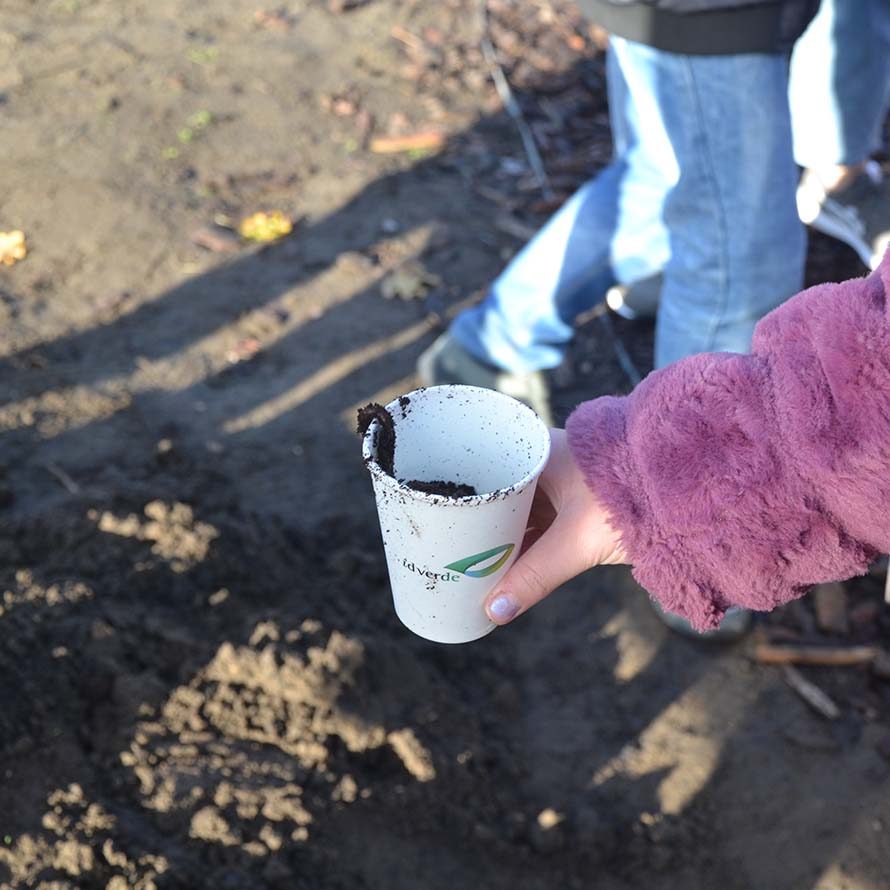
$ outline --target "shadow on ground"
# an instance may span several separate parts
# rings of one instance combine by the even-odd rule
[[[888,885],[886,765],[874,751],[879,725],[851,706],[837,727],[822,726],[770,671],[751,665],[743,647],[723,650],[670,637],[624,570],[593,571],[508,630],[466,647],[438,647],[407,635],[392,614],[370,492],[350,426],[354,406],[410,388],[416,357],[458,304],[485,286],[515,242],[492,228],[492,208],[472,191],[514,136],[508,119],[494,114],[454,137],[443,154],[379,177],[333,213],[300,225],[294,237],[225,262],[145,302],[67,335],[8,353],[2,361],[7,517],[0,525],[3,588],[0,711],[1,880],[11,887],[163,888],[553,888],[707,887],[874,888]],[[599,327],[582,328],[557,400],[562,414],[579,400],[628,386]],[[421,300],[383,300],[380,280],[414,258],[437,284]],[[641,369],[651,361],[651,328],[616,324]],[[833,252],[835,278],[851,275],[847,254]],[[816,242],[819,262],[833,250]]]

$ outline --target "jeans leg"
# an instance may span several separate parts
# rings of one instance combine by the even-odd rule
[[[582,187],[549,221],[510,263],[493,284],[485,300],[460,314],[452,323],[451,333],[463,347],[484,361],[507,370],[521,371],[555,367],[562,359],[565,346],[572,337],[572,320],[591,303],[587,294],[605,291],[613,281],[608,252],[614,223],[617,185],[624,173],[624,163],[618,162],[606,168],[599,176]]]
[[[460,314],[451,325],[451,333],[465,349],[484,361],[510,371],[536,370],[558,366],[573,332],[572,324],[577,315],[600,300],[615,280],[626,281],[644,277],[661,268],[667,257],[667,238],[660,220],[665,193],[676,178],[673,165],[651,161],[661,143],[650,134],[657,131],[657,122],[640,121],[639,109],[654,107],[655,82],[647,59],[638,60],[622,47],[610,50],[607,68],[616,159],[572,197],[510,263],[493,284],[484,302]]]
[[[682,174],[665,202],[664,219],[670,235],[670,251],[656,332],[656,367],[695,353],[714,350],[747,352],[754,326],[761,317],[801,288],[805,253],[805,232],[797,217],[795,201],[797,174],[793,163],[787,85],[787,59],[781,55],[741,54],[729,56],[672,56],[664,63],[670,74],[663,79],[662,108]]]
[[[793,125],[795,158],[802,167],[821,167],[839,164],[856,164],[866,159],[880,144],[880,133],[890,95],[890,0],[822,0],[819,11],[793,51],[789,90]]]

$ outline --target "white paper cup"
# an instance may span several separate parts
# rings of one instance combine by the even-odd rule
[[[483,608],[485,598],[519,554],[537,482],[550,454],[549,430],[531,408],[496,391],[469,386],[451,385],[419,389],[386,405],[393,418],[396,433],[394,477],[384,472],[377,462],[378,421],[372,422],[363,440],[363,453],[372,476],[396,613],[405,626],[425,639],[445,643],[471,642],[494,629]],[[479,494],[459,499],[415,491],[403,482],[444,480],[472,485]]]

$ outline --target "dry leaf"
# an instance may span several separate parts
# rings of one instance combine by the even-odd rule
[[[260,242],[268,242],[276,240],[290,234],[293,229],[293,222],[287,215],[280,211],[274,210],[269,212],[261,211],[244,218],[239,227],[239,233],[244,239]]]
[[[24,233],[18,230],[7,232],[0,232],[0,264],[9,266],[26,257],[27,252]]]

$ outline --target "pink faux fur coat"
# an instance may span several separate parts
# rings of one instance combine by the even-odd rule
[[[812,584],[860,575],[879,554],[890,552],[890,251],[879,268],[866,278],[815,286],[794,297],[761,321],[754,334],[751,355],[720,353],[695,355],[651,374],[628,397],[602,398],[578,406],[566,425],[573,453],[588,483],[608,509],[639,581],[665,608],[685,616],[699,630],[715,628],[730,605],[766,610],[804,594]]]

